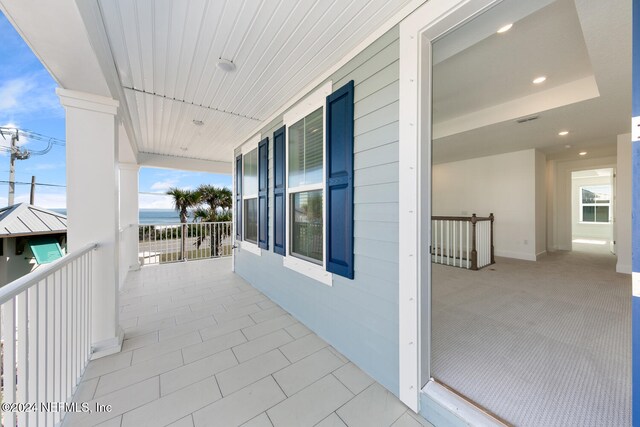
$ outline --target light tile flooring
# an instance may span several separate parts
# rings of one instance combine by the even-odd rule
[[[90,362],[76,396],[76,401],[113,406],[110,412],[68,415],[65,421],[70,426],[170,426],[190,427],[213,426],[367,426],[431,426],[410,411],[393,395],[361,371],[352,363],[282,309],[231,271],[231,260],[227,258],[148,267],[130,274],[120,297],[121,321],[125,334],[122,352]]]

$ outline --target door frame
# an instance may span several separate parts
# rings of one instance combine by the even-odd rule
[[[431,334],[431,262],[429,254],[431,205],[431,46],[433,41],[451,29],[481,13],[502,0],[429,0],[401,22],[400,26],[399,177],[399,392],[400,399],[415,412],[420,411],[420,394],[423,386],[431,380],[430,362]]]

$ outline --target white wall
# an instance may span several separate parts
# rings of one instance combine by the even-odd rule
[[[597,177],[574,177],[572,179],[572,190],[571,194],[572,202],[572,239],[582,238],[604,240],[608,242],[613,238],[613,223],[584,223],[580,221],[580,200],[581,196],[580,187],[590,185],[611,185],[612,181],[612,177],[607,176]]]
[[[37,266],[33,258],[33,254],[29,245],[25,243],[24,251],[21,255],[16,255],[16,238],[5,238],[1,240],[4,246],[3,255],[0,259],[0,286],[3,286],[33,271]]]
[[[535,171],[536,175],[535,180],[535,237],[535,244],[536,258],[546,253],[546,233],[547,229],[546,218],[546,193],[547,189],[546,178],[546,157],[544,153],[536,150],[535,155]]]
[[[617,262],[616,271],[623,273],[631,274],[632,270],[631,265],[631,214],[632,176],[632,147],[630,134],[619,135],[617,139],[617,150],[616,187],[616,206],[614,228],[614,234],[616,242],[616,253],[618,258]]]
[[[540,244],[544,248],[544,243],[538,243],[537,239],[544,240],[544,228],[540,229],[543,223],[536,220],[536,212],[540,211],[544,219],[544,196],[540,193],[544,186],[544,163],[540,164],[541,158],[534,149],[435,165],[433,169],[433,215],[460,215],[467,216],[475,213],[479,216],[495,215],[495,234],[494,239],[495,255],[528,260],[536,260],[536,251]],[[542,206],[536,207],[536,194],[542,198]]]

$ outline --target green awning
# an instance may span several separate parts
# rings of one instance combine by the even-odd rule
[[[29,239],[29,245],[34,256],[38,264],[45,264],[50,263],[62,257],[63,256],[61,248],[56,238],[43,236],[44,237],[35,237]]]

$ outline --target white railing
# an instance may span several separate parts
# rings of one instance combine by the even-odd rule
[[[64,404],[70,402],[77,385],[91,356],[91,310],[92,256],[98,244],[91,244],[52,263],[42,267],[0,288],[0,295],[2,366],[2,426],[53,426],[59,424],[65,413]]]
[[[436,263],[475,270],[494,263],[493,230],[494,217],[491,213],[489,217],[478,217],[474,214],[470,217],[438,216],[432,217],[431,249],[432,261]]]
[[[139,225],[139,231],[138,256],[142,265],[156,264],[183,261],[230,256],[232,255],[232,222],[203,222],[201,223],[146,225]]]

